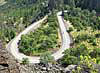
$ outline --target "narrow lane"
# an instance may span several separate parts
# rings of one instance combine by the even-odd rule
[[[7,51],[8,49],[9,51],[15,58],[17,60],[20,62],[22,62],[23,57],[24,58],[28,58],[29,59],[29,63],[39,63],[40,61],[40,57],[38,57],[32,56],[34,57],[27,56],[24,54],[19,52],[18,45],[19,40],[21,39],[21,35],[22,35],[26,34],[33,30],[38,28],[40,26],[40,22],[41,24],[47,17],[46,15],[45,17],[37,22],[34,23],[28,27],[22,32],[17,36],[10,42],[8,44],[6,47],[7,47]],[[64,20],[62,16],[61,17],[62,12],[61,11],[57,13],[57,16],[59,24],[61,35],[62,39],[62,43],[61,48],[55,53],[51,55],[54,57],[55,60],[61,59],[59,58],[63,57],[64,54],[63,53],[66,49],[70,48],[70,37],[68,33],[67,31],[66,33],[66,29],[65,24],[63,20]]]
[[[61,11],[57,13],[57,16],[59,24],[61,34],[62,40],[62,45],[60,49],[55,53],[51,56],[54,56],[55,60],[57,60],[63,57],[64,54],[63,53],[66,49],[70,48],[70,37],[67,31],[66,30],[66,29],[63,17],[61,16],[62,12]],[[66,10],[65,12],[67,12]]]

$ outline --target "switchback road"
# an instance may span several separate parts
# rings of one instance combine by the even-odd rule
[[[24,54],[19,52],[18,45],[18,43],[21,38],[21,36],[26,34],[36,29],[40,26],[42,22],[45,22],[43,21],[47,19],[47,16],[44,17],[44,18],[34,23],[28,27],[17,36],[11,41],[10,41],[6,47],[7,49],[15,58],[17,60],[20,62],[22,62],[23,57],[24,58],[28,58],[30,64],[31,63],[39,63],[40,61],[40,57],[31,56],[33,57],[29,56],[27,56]],[[63,17],[61,16],[62,12],[61,11],[57,13],[57,16],[59,24],[60,31],[62,39],[62,43],[61,47],[58,51],[51,55],[53,56],[55,60],[57,60],[63,57],[64,54],[63,53],[66,49],[70,48],[70,37],[67,31],[66,30],[66,29]],[[67,12],[66,10],[65,12]]]

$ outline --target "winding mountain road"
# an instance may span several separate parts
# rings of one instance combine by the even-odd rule
[[[45,16],[45,17],[37,22],[34,23],[28,27],[22,32],[11,41],[8,43],[6,47],[7,49],[15,58],[17,60],[20,62],[22,62],[23,57],[24,58],[28,58],[29,59],[29,63],[39,63],[40,61],[40,57],[34,57],[36,56],[29,57],[31,56],[27,56],[24,54],[19,52],[18,45],[19,40],[21,39],[21,35],[27,34],[28,33],[36,29],[40,26],[43,21],[44,23],[44,20],[46,20],[48,16]],[[57,13],[57,16],[59,24],[61,35],[62,39],[62,43],[61,47],[58,51],[51,55],[53,56],[55,60],[57,60],[63,57],[64,54],[63,53],[66,49],[70,48],[70,37],[68,33],[67,31],[66,33],[66,29],[63,17],[61,16],[62,12],[61,11]],[[66,10],[65,12],[67,12]]]

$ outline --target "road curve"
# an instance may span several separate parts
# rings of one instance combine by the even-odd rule
[[[66,30],[66,29],[63,17],[61,16],[62,12],[63,11],[61,11],[57,13],[57,16],[59,24],[60,31],[62,39],[62,42],[61,47],[57,52],[52,55],[53,57],[54,55],[54,59],[57,60],[63,57],[64,56],[63,52],[67,49],[70,48],[70,44],[71,42],[70,37],[67,31]],[[64,12],[68,12],[66,11],[68,10],[64,11]]]
[[[11,41],[8,43],[6,47],[7,49],[15,58],[17,60],[20,62],[22,62],[23,57],[24,58],[28,58],[29,59],[29,63],[39,63],[40,61],[40,57],[34,57],[36,56],[29,57],[31,56],[27,56],[24,54],[19,52],[18,45],[19,40],[21,39],[21,35],[27,34],[28,33],[33,30],[38,28],[43,21],[47,19],[47,16],[45,16],[45,17],[37,22],[34,23],[28,27],[22,32]],[[56,60],[60,59],[64,54],[63,53],[66,49],[70,48],[70,37],[68,33],[67,31],[66,33],[66,29],[63,17],[61,16],[62,12],[61,11],[57,13],[57,16],[59,24],[61,35],[62,39],[62,43],[61,48],[55,53],[51,55],[54,57],[55,61]]]

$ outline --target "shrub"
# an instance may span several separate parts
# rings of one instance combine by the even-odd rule
[[[40,56],[40,63],[47,64],[50,62],[51,63],[55,62],[54,61],[54,57],[50,55],[52,54],[49,52],[47,52],[43,54]]]
[[[96,38],[100,38],[100,33],[96,34],[95,35]]]
[[[90,36],[87,34],[80,34],[82,35],[78,35],[75,39],[75,42],[78,43],[86,40],[89,39]]]
[[[78,64],[79,60],[80,62],[80,57],[81,55],[86,56],[90,53],[89,52],[87,48],[84,44],[82,44],[76,48],[71,48],[67,49],[64,53],[64,57],[61,59],[61,63],[64,64],[68,65],[71,64]]]
[[[23,58],[22,60],[22,64],[24,64],[24,65],[29,63],[29,62],[28,58]]]
[[[71,27],[69,27],[69,30],[67,30],[69,33],[73,31],[73,28]]]
[[[87,56],[80,56],[81,60],[78,65],[76,70],[72,70],[73,72],[71,73],[98,73],[98,69],[94,67],[96,66],[93,65],[96,65],[96,59],[94,58],[93,60],[91,57]]]

